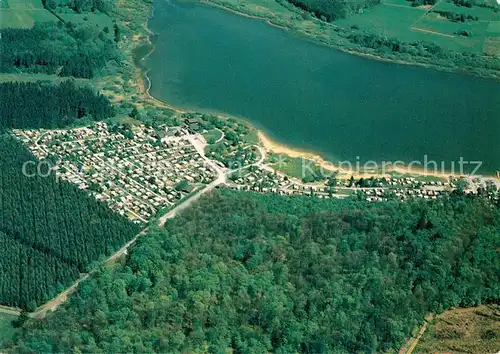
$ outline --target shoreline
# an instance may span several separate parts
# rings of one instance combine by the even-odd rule
[[[381,172],[359,171],[348,169],[341,169],[333,163],[324,159],[321,155],[296,148],[277,142],[268,137],[260,129],[257,132],[259,142],[267,152],[272,153],[285,155],[294,158],[300,158],[313,161],[323,169],[331,172],[335,172],[344,177],[348,177],[352,175],[355,177],[379,177],[392,177],[391,173],[404,175],[425,176],[446,179],[451,177],[460,178],[474,177],[467,174],[461,174],[449,171],[427,171],[423,168],[411,167],[405,165],[394,167],[388,166],[386,170]],[[500,179],[493,175],[477,175],[478,178],[489,179],[500,182]]]
[[[197,0],[199,1],[199,3],[219,8],[225,11],[227,11],[237,15],[240,16],[252,19],[261,20],[263,21],[267,24],[274,27],[287,31],[292,30],[288,27],[279,25],[274,23],[269,19],[260,16],[252,15],[232,9],[228,7],[226,7],[220,4],[212,2],[209,0]]]
[[[257,133],[259,143],[266,151],[289,156],[293,158],[301,158],[313,161],[325,170],[338,173],[342,175],[352,175],[356,177],[391,177],[390,173],[405,174],[420,176],[430,176],[445,179],[452,177],[459,178],[467,177],[467,175],[448,172],[431,172],[427,171],[422,168],[395,167],[387,168],[386,173],[340,169],[331,162],[327,161],[319,154],[310,152],[291,146],[274,141],[267,136],[251,122],[245,118],[239,118],[224,114],[224,115],[217,114],[220,118],[227,119],[231,118],[239,120],[242,119],[254,129]],[[145,68],[140,66],[136,66],[140,81],[138,83],[142,93],[149,100],[161,106],[172,110],[177,113],[186,113],[187,111],[177,108],[160,99],[153,96],[150,92],[152,85],[152,81],[148,75],[149,71]],[[363,53],[340,48],[317,41],[320,44],[354,55],[365,57],[371,60],[377,60],[397,64],[422,66],[426,68],[438,70],[444,70],[448,69],[448,72],[467,73],[456,71],[450,68],[429,65],[422,63],[416,63],[397,61],[367,53]],[[231,12],[237,15],[253,19],[263,20],[268,24],[287,31],[292,29],[274,24],[268,19],[243,13],[212,2],[209,0],[199,0],[200,3],[220,8],[222,10]],[[151,5],[151,10],[144,27],[148,34],[146,43],[153,48],[138,61],[141,62],[147,58],[155,52],[155,47],[150,38],[155,34],[148,28],[148,23],[153,15],[153,5]],[[486,179],[492,179],[500,183],[500,179],[493,175],[481,176]],[[147,88],[146,81],[148,82]]]
[[[209,0],[198,0],[200,3],[216,7],[234,14],[248,18],[261,20],[270,25],[283,30],[293,32],[301,36],[303,36],[308,40],[319,45],[325,46],[345,53],[369,59],[387,63],[420,67],[444,72],[477,77],[483,79],[500,81],[500,72],[496,73],[490,73],[490,75],[481,75],[471,70],[461,69],[454,66],[445,66],[426,63],[415,61],[410,61],[392,58],[348,48],[341,45],[338,45],[326,43],[317,38],[306,33],[287,26],[284,26],[273,23],[271,19],[261,16],[255,15],[251,15],[216,2]],[[332,26],[336,28],[343,28],[336,25],[329,23]]]
[[[137,79],[137,83],[140,89],[140,93],[146,96],[146,99],[151,101],[156,104],[160,105],[161,107],[170,109],[177,113],[184,113],[186,112],[171,105],[166,102],[155,97],[149,92],[152,86],[152,81],[148,74],[150,70],[139,64],[142,62],[154,53],[156,49],[151,40],[151,38],[155,34],[149,29],[148,24],[149,20],[154,16],[154,9],[152,3],[151,5],[149,15],[143,25],[143,27],[147,33],[145,44],[150,46],[151,50],[146,54],[142,57],[138,59],[138,65],[133,61],[134,65],[136,69]],[[138,48],[140,44],[137,42],[132,51],[132,52]],[[146,85],[146,80],[147,82],[147,88]]]

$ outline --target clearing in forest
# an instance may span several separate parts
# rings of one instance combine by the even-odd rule
[[[499,345],[500,335],[500,306],[495,304],[470,308],[458,309],[446,311],[431,321],[426,332],[420,340],[414,353],[433,353],[437,352],[456,353],[460,352],[477,353],[495,353],[500,349]]]

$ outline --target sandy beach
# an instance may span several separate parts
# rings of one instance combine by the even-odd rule
[[[445,171],[424,170],[420,165],[408,166],[398,164],[397,166],[388,165],[384,167],[383,164],[380,164],[377,172],[340,168],[333,163],[328,161],[316,154],[298,149],[292,148],[274,141],[263,133],[262,131],[258,131],[258,135],[259,141],[266,151],[270,153],[281,154],[294,158],[301,158],[313,161],[324,170],[329,171],[337,172],[344,177],[350,177],[351,175],[355,178],[368,177],[394,177],[394,174],[422,176],[430,176],[445,179],[452,177],[460,178],[467,176],[456,173]],[[499,184],[500,180],[493,176],[481,176],[482,178],[492,180]]]
[[[415,176],[430,176],[438,178],[447,179],[451,177],[472,177],[462,175],[462,174],[437,168],[423,169],[422,164],[406,165],[400,162],[396,164],[388,163],[371,163],[367,168],[363,168],[363,163],[359,166],[356,161],[352,161],[352,168],[347,164],[341,164],[326,160],[318,154],[287,146],[278,142],[274,141],[263,133],[262,131],[258,131],[259,144],[268,152],[285,155],[294,158],[300,158],[312,161],[323,169],[326,174],[334,172],[338,174],[341,178],[349,178],[352,176],[357,179],[362,178],[379,177],[391,178],[398,175]],[[162,100],[155,97],[150,93],[152,83],[145,68],[138,67],[136,73],[136,80],[139,90],[144,98],[156,105],[170,109],[177,113],[185,113],[185,111],[175,107]],[[253,18],[261,18],[259,17],[240,13],[240,12],[214,3],[209,0],[203,0],[202,2],[209,5],[220,7],[228,11],[235,12],[241,15]],[[481,176],[483,180],[490,179],[495,181],[495,183],[500,184],[500,179],[492,176]],[[149,35],[145,40],[150,46],[152,32],[148,29],[146,23],[145,27]],[[374,55],[362,53],[350,53],[364,56],[368,56],[375,60]],[[138,43],[145,38],[136,37],[133,42]],[[155,49],[154,48],[141,60],[143,60],[153,53]],[[214,114],[224,119],[228,117],[219,113]],[[251,125],[253,125],[245,119],[243,119]]]

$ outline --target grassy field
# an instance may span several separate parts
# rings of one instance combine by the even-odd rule
[[[415,174],[406,173],[402,174],[397,172],[389,172],[390,177],[392,178],[396,178],[400,179],[405,178],[414,178],[419,181],[422,182],[446,182],[447,178],[443,177],[443,178],[435,176],[430,176]]]
[[[214,143],[218,141],[222,136],[222,132],[216,129],[212,129],[202,134],[207,142],[210,143]]]
[[[57,13],[64,21],[68,22],[72,22],[76,24],[87,24],[98,27],[102,30],[107,27],[109,31],[108,33],[108,37],[113,38],[114,34],[113,25],[113,21],[109,15],[102,13],[89,13],[79,14],[75,12],[68,12],[66,13]]]
[[[275,170],[283,173],[290,177],[299,179],[300,180],[308,180],[314,177],[318,177],[324,174],[329,174],[329,171],[323,170],[320,167],[320,166],[311,160],[307,160],[302,158],[295,158],[284,155],[270,154],[268,157],[268,162],[271,167]]]
[[[205,0],[242,13],[267,19],[274,24],[292,29],[321,42],[332,45],[350,49],[350,44],[340,37],[338,32],[339,28],[381,35],[390,38],[395,38],[405,42],[416,42],[421,41],[434,43],[446,49],[459,52],[485,53],[500,55],[500,11],[475,5],[471,8],[457,6],[450,0],[439,0],[434,7],[428,6],[412,7],[411,2],[404,0],[382,0],[381,4],[365,10],[361,13],[329,23],[320,21],[299,10],[286,2],[282,6],[274,0]],[[454,22],[439,15],[433,11],[448,11],[479,17],[479,21]],[[463,30],[471,32],[472,36],[468,37],[457,35],[456,32]],[[496,0],[487,0],[492,4],[496,4]]]
[[[414,353],[497,353],[500,349],[500,305],[489,305],[472,308],[449,310],[438,316],[430,322],[429,326],[415,349]]]
[[[41,0],[0,0],[0,28],[29,28],[33,26],[35,22],[59,21],[59,19],[43,7]],[[85,23],[96,26],[102,29],[108,26],[110,39],[113,35],[113,20],[107,14],[101,13],[89,13],[79,14],[68,8],[63,11],[59,10],[57,15],[61,17],[64,21],[76,23]]]
[[[471,8],[457,6],[448,0],[441,0],[434,6],[412,7],[410,2],[403,0],[382,0],[381,4],[349,18],[333,22],[342,27],[350,27],[354,26],[367,31],[408,42],[423,41],[430,41],[450,50],[464,52],[482,52],[487,44],[486,52],[500,53],[496,51],[496,44],[491,45],[491,39],[500,36],[500,12],[495,12],[494,9],[475,6]],[[454,22],[439,15],[436,11],[446,11],[479,17],[479,21]],[[471,32],[473,36],[467,37],[457,35],[462,30]]]
[[[349,18],[333,22],[341,27],[351,27],[355,26],[363,30],[369,30],[390,37],[397,37],[407,41],[413,41],[425,39],[426,35],[424,34],[408,30],[411,26],[426,14],[426,8],[421,8],[411,7],[410,2],[403,0],[387,0],[378,6],[365,10],[362,14],[354,15]]]
[[[8,314],[0,313],[0,346],[1,348],[2,344],[7,342],[12,339],[13,335],[15,334],[16,330],[12,325],[11,322],[17,318],[17,316]]]
[[[470,8],[464,7],[460,7],[456,6],[453,2],[446,0],[441,0],[433,9],[436,11],[450,11],[479,17],[479,21],[500,21],[500,12],[496,12],[489,8],[480,7],[478,6],[474,6]]]
[[[244,141],[249,144],[253,144],[255,145],[259,143],[259,139],[258,137],[257,130],[256,129],[253,129],[244,137]]]
[[[59,21],[56,17],[48,11],[44,9],[40,0],[0,0],[0,28],[31,28],[36,22]]]

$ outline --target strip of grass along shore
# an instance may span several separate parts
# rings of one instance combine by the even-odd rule
[[[328,22],[294,6],[285,0],[201,0],[205,3],[218,6],[243,15],[264,19],[271,24],[291,30],[317,42],[348,52],[380,60],[385,60],[401,64],[417,65],[471,74],[483,77],[500,78],[500,43],[496,44],[497,37],[500,33],[487,31],[487,27],[496,30],[499,22],[491,21],[496,19],[495,10],[491,8],[492,15],[483,19],[488,21],[488,26],[464,23],[462,31],[448,19],[439,18],[438,26],[446,26],[443,33],[428,28],[426,21],[435,21],[436,13],[430,13],[431,8],[426,5],[413,7],[411,2],[400,0],[384,0],[380,4],[344,19]],[[469,31],[471,26],[482,31]],[[459,32],[454,34],[452,27]]]

